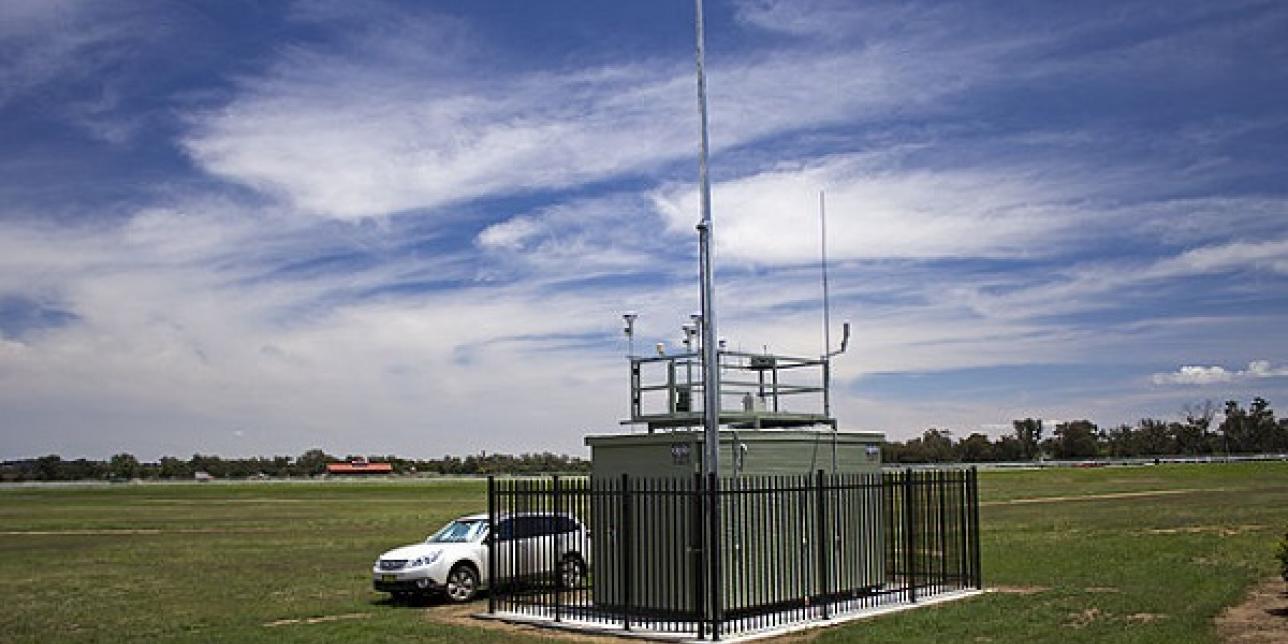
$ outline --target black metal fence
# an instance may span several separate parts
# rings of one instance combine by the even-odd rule
[[[745,476],[729,479],[694,477],[690,479],[588,478],[489,479],[489,512],[493,529],[488,565],[489,612],[526,615],[556,621],[591,622],[628,630],[685,633],[717,640],[722,633],[745,633],[981,587],[977,480],[974,468],[802,476]]]

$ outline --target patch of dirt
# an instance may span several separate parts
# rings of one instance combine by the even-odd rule
[[[1234,526],[1191,526],[1162,529],[1164,528],[1146,530],[1145,532],[1149,534],[1198,534],[1211,532],[1224,537],[1237,535],[1246,532],[1252,532],[1266,529],[1269,526],[1253,524],[1254,525]]]
[[[1142,613],[1133,614],[1126,617],[1129,622],[1146,624],[1158,621],[1166,618],[1167,616],[1163,614],[1151,613]]]
[[[1069,620],[1064,624],[1068,627],[1078,629],[1083,628],[1101,619],[1107,618],[1108,614],[1095,607],[1091,607],[1082,611],[1069,614]]]
[[[1048,591],[1049,588],[1041,586],[997,586],[988,588],[988,592],[993,592],[1005,594],[1032,595]]]
[[[1084,592],[1096,594],[1106,594],[1121,593],[1120,589],[1113,587],[1088,587],[1084,588]]]
[[[1075,496],[1057,496],[1022,498],[994,501],[981,502],[980,506],[1032,504],[1095,500],[1133,498],[1172,495],[1206,492],[1223,491],[1223,488],[1208,488],[1206,489],[1186,489],[1154,490],[1083,495]]]
[[[372,615],[369,613],[349,613],[347,614],[331,615],[306,618],[284,619],[277,620],[263,624],[266,627],[275,627],[298,624],[313,624],[333,622],[343,620],[366,619]]]
[[[1267,644],[1288,642],[1288,585],[1281,578],[1272,578],[1255,586],[1244,601],[1223,611],[1215,620],[1217,632],[1222,641],[1234,644]]]
[[[476,601],[465,604],[431,604],[425,608],[426,619],[439,623],[475,628],[482,628],[497,633],[497,638],[503,638],[505,634],[520,634],[524,636],[555,641],[580,642],[592,644],[617,644],[623,642],[639,642],[634,640],[609,636],[592,635],[522,624],[516,624],[494,619],[477,619],[472,616],[487,611],[487,601]]]
[[[764,642],[776,644],[795,644],[812,642],[820,636],[827,629],[820,629],[816,628],[807,631],[803,631],[773,638],[763,640]]]

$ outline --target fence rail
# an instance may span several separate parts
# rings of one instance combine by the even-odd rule
[[[622,629],[693,634],[701,638],[754,631],[922,599],[955,591],[981,588],[977,478],[973,469],[907,470],[866,474],[828,474],[820,471],[811,476],[745,476],[728,479],[695,477],[677,479],[589,478],[488,479],[489,513],[493,530],[488,564],[489,612],[615,626]]]

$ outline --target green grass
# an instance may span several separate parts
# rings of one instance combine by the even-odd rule
[[[18,642],[175,641],[495,641],[499,635],[483,628],[440,623],[441,610],[388,605],[369,588],[367,569],[375,555],[392,546],[413,541],[452,517],[485,508],[484,485],[479,481],[302,483],[298,484],[127,485],[69,488],[0,489],[0,640]],[[1239,599],[1250,584],[1274,574],[1273,545],[1288,518],[1288,464],[1217,465],[981,473],[984,570],[987,585],[1026,589],[1028,594],[998,593],[822,631],[818,641],[1075,641],[1174,642],[1214,641],[1212,617]],[[1187,490],[1180,494],[1011,504],[1008,500],[1157,490]],[[362,613],[363,619],[265,626],[272,621]],[[520,640],[523,634],[505,633],[506,641]],[[111,531],[161,530],[154,534]]]

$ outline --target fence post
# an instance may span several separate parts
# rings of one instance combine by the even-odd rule
[[[563,535],[560,509],[561,493],[559,475],[552,475],[552,502],[553,510],[551,519],[552,539],[552,546],[551,571],[553,575],[554,601],[554,621],[561,622],[561,599],[563,576],[561,556]]]
[[[941,469],[936,471],[936,491],[938,506],[938,521],[935,531],[936,535],[938,566],[936,586],[935,592],[942,592],[947,584],[948,539],[947,530],[948,522],[946,501],[947,489],[947,471]]]
[[[631,610],[633,582],[632,573],[633,562],[632,553],[633,543],[632,500],[630,490],[630,478],[624,472],[621,476],[622,494],[622,522],[619,543],[620,562],[622,570],[619,577],[622,583],[622,606],[624,630],[630,631],[631,626],[630,616]]]
[[[978,467],[972,466],[970,472],[970,482],[971,526],[972,539],[974,543],[973,552],[973,563],[974,585],[977,590],[983,590],[981,563],[981,546],[979,522],[980,505],[978,483]]]
[[[917,564],[915,552],[916,540],[914,531],[916,523],[914,515],[915,511],[914,492],[914,478],[912,468],[905,468],[903,497],[904,505],[904,530],[906,574],[909,592],[909,601],[915,603],[917,599]]]
[[[704,639],[706,628],[704,575],[705,555],[703,528],[703,514],[702,475],[695,472],[693,478],[693,489],[690,507],[691,526],[690,530],[692,589],[692,599],[698,639]]]
[[[709,562],[711,598],[710,603],[711,625],[711,637],[713,641],[719,641],[721,628],[722,584],[720,555],[721,557],[720,541],[722,537],[721,524],[719,514],[719,480],[714,472],[708,475],[709,522],[710,520],[707,556]]]
[[[497,587],[496,582],[496,572],[495,539],[497,522],[496,511],[496,498],[495,479],[494,475],[487,475],[488,514],[488,548],[487,552],[488,570],[487,577],[488,591],[488,614],[495,614],[496,608]]]
[[[831,550],[833,546],[833,540],[829,538],[826,505],[825,474],[823,469],[818,469],[816,475],[816,496],[817,528],[816,547],[818,551],[817,559],[820,602],[822,610],[822,618],[827,620],[830,616],[830,598],[829,585],[830,581]]]

